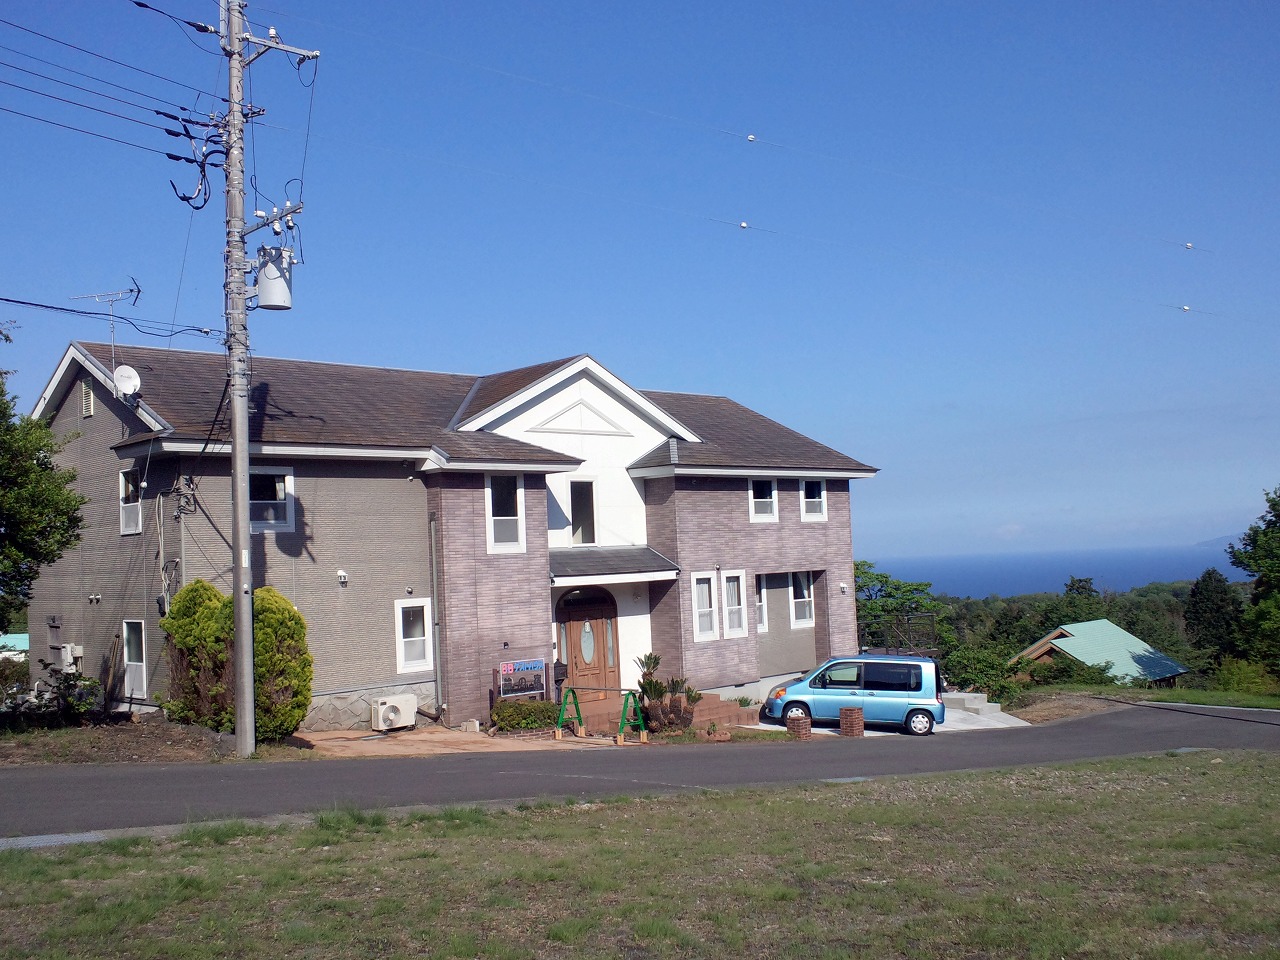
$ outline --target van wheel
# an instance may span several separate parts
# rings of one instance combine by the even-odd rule
[[[907,732],[913,735],[924,736],[933,733],[934,719],[931,714],[923,710],[911,711],[906,718],[905,725]]]
[[[810,718],[810,711],[803,703],[790,703],[784,708],[783,715],[783,720],[791,719]]]

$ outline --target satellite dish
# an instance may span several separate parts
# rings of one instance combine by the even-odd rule
[[[139,392],[141,387],[141,378],[135,369],[127,365],[121,365],[114,370],[113,379],[118,394],[125,397],[130,397]]]

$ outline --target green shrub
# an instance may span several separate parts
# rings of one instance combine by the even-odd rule
[[[1264,665],[1225,656],[1216,673],[1215,680],[1215,687],[1221,691],[1263,695],[1268,695],[1280,692],[1280,683],[1267,670]]]
[[[971,689],[984,693],[994,702],[1003,702],[1019,689],[1014,679],[1015,667],[1007,662],[1007,658],[991,649],[965,645],[956,647],[944,660],[942,665],[944,674],[948,682],[963,690]]]
[[[503,731],[544,729],[556,726],[559,715],[559,704],[550,701],[514,700],[512,701],[499,701],[492,710],[491,719],[497,729]]]
[[[197,724],[227,733],[235,728],[234,667],[234,602],[203,580],[195,580],[174,596],[168,615],[159,622],[166,633],[171,676],[169,698],[161,702],[171,720]],[[310,707],[313,665],[306,643],[306,621],[285,597],[271,587],[254,590],[254,665],[256,738],[263,740],[278,739],[295,731]]]
[[[1110,674],[1111,662],[1096,666],[1084,663],[1069,656],[1064,655],[1047,662],[1038,662],[1029,665],[1029,675],[1032,683],[1036,685],[1116,685],[1116,678]],[[1027,669],[1027,661],[1020,661],[1014,669]]]

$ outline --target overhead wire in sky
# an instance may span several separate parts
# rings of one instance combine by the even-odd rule
[[[70,131],[115,143],[128,146],[151,153],[159,155],[175,161],[198,165],[198,161],[191,158],[170,153],[140,144],[99,133],[8,108],[0,106],[0,112],[22,117]]]
[[[214,334],[213,328],[190,326],[175,328],[168,327],[162,322],[149,320],[102,311],[86,310],[0,296],[0,303],[8,304],[22,308],[101,319],[111,322],[121,322],[131,327],[141,334],[162,339],[166,339],[179,335],[185,335],[209,337]]]

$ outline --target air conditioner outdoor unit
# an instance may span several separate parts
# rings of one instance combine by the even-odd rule
[[[417,697],[413,694],[399,694],[378,699],[374,704],[372,712],[372,727],[376,732],[416,725]]]
[[[59,655],[58,668],[64,672],[74,672],[77,668],[77,660],[83,659],[83,645],[68,643],[58,645],[51,645],[51,651],[57,651]]]

